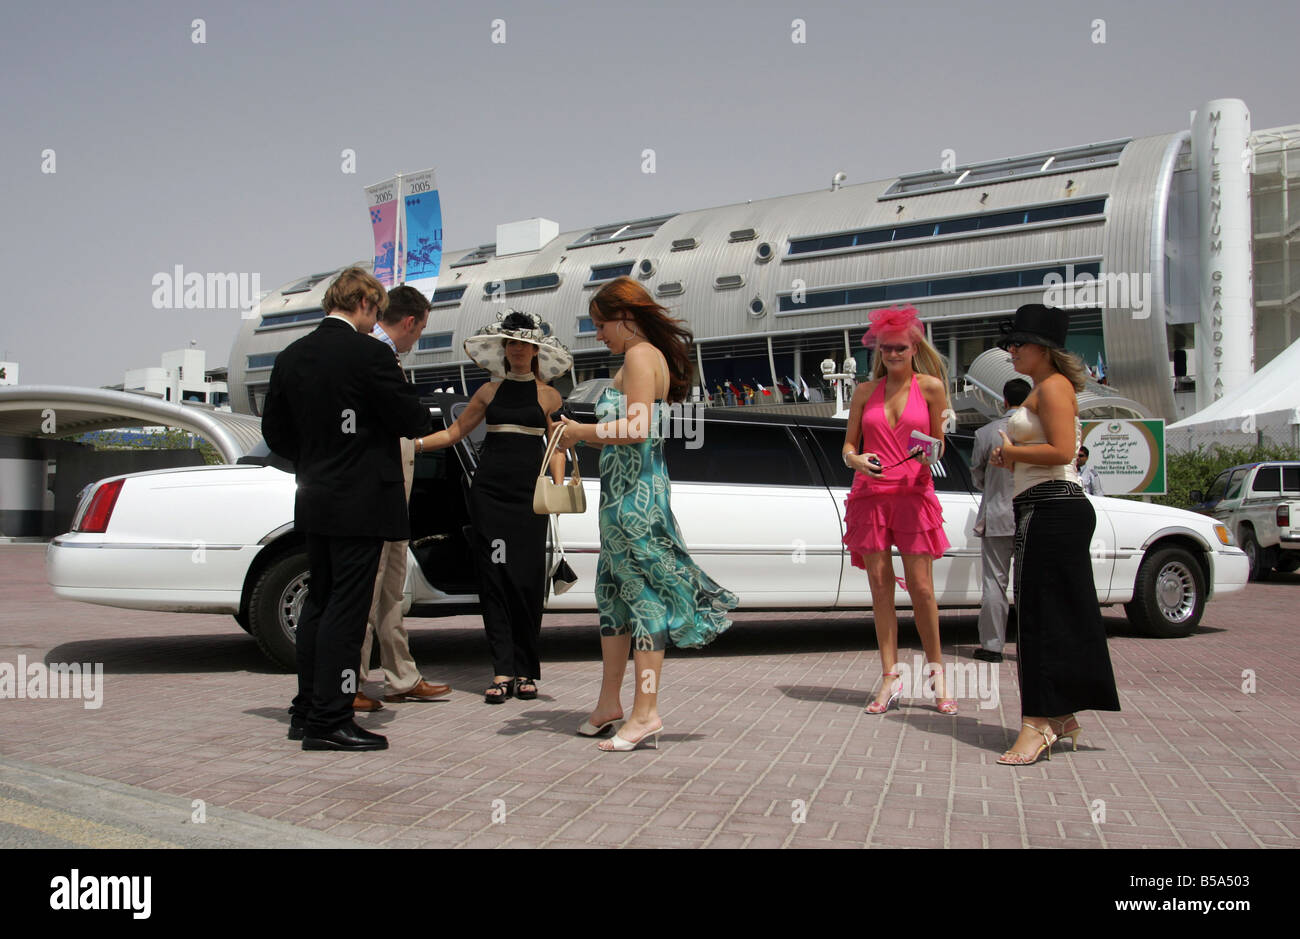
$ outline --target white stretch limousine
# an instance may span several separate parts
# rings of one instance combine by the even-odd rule
[[[294,481],[263,448],[237,464],[147,472],[101,480],[84,493],[71,531],[53,540],[47,550],[47,579],[59,597],[134,609],[232,614],[275,662],[293,668],[294,630],[309,580],[302,536],[293,530]],[[867,575],[852,566],[842,546],[843,507],[852,476],[839,459],[844,435],[843,421],[709,409],[673,432],[666,444],[673,508],[691,552],[716,581],[737,593],[745,610],[866,608],[871,602]],[[1091,557],[1100,605],[1124,604],[1131,623],[1156,636],[1186,636],[1198,624],[1210,596],[1244,589],[1248,562],[1223,525],[1196,513],[1127,500],[1091,497],[1098,514]],[[406,591],[409,616],[435,616],[476,610],[475,579],[464,531],[469,522],[465,497],[483,427],[471,441],[417,458],[411,508],[412,532]],[[942,607],[974,607],[980,604],[980,542],[971,533],[978,504],[965,460],[970,438],[952,437],[944,462],[933,469],[951,548],[933,567],[937,600]],[[579,450],[589,506],[587,514],[559,516],[565,553],[580,580],[571,591],[550,598],[548,609],[594,609],[594,577],[599,544],[597,451]],[[464,407],[465,399],[448,396],[434,399],[435,426],[444,426]],[[900,586],[898,606],[910,604]]]

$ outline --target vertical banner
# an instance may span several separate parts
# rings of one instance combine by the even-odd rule
[[[440,200],[433,169],[402,176],[403,205],[404,209],[402,233],[406,248],[403,278],[405,282],[419,290],[427,297],[431,298],[436,288],[441,260],[443,236]]]
[[[386,288],[392,288],[398,281],[395,263],[398,256],[397,250],[398,236],[397,230],[398,218],[398,179],[394,178],[365,188],[374,238],[374,251],[373,274]]]

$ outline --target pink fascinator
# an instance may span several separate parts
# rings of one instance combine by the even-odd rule
[[[870,325],[862,340],[862,344],[869,348],[874,348],[882,337],[892,335],[904,335],[912,344],[924,338],[925,334],[915,307],[907,305],[875,310],[868,315]]]

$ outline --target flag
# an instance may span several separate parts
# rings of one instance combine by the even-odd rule
[[[405,254],[401,279],[430,299],[436,289],[440,267],[443,239],[442,218],[439,193],[433,169],[402,177],[402,185],[404,213],[400,240],[405,242]]]
[[[398,193],[398,180],[394,178],[365,188],[374,238],[375,252],[373,266],[373,276],[389,289],[399,282],[395,265],[397,257]]]
[[[759,391],[764,395],[770,397],[772,392],[760,383],[756,381],[757,389]]]
[[[801,375],[799,381],[802,395],[805,400],[811,400],[809,388],[802,376]]]
[[[1105,371],[1100,350],[1098,352],[1096,369],[1097,377],[1099,381],[1105,376]]]

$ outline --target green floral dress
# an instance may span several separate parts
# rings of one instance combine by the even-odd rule
[[[636,651],[660,651],[671,645],[684,648],[700,648],[713,640],[732,624],[726,614],[739,604],[735,595],[718,585],[694,563],[688,553],[670,507],[670,483],[664,458],[660,425],[662,404],[656,401],[649,439],[638,444],[604,446],[600,459],[601,494],[599,508],[601,547],[596,576],[596,598],[602,637],[632,633]],[[597,403],[594,416],[601,423],[627,416],[622,393],[608,387]]]

